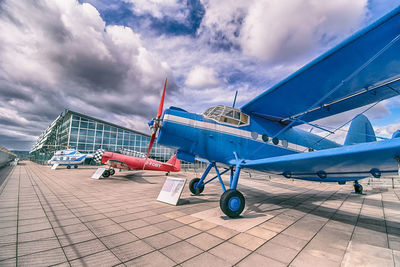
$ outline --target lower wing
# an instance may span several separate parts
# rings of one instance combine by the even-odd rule
[[[253,160],[245,161],[244,167],[285,176],[287,178],[296,178],[320,181],[329,181],[333,182],[347,180],[356,180],[370,176],[378,177],[398,174],[399,167],[398,162],[400,154],[400,138],[396,138],[388,140],[358,144],[311,152]]]

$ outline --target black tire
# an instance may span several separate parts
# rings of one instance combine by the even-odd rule
[[[110,171],[109,170],[105,170],[102,175],[105,179],[106,178],[110,176]]]
[[[74,165],[74,168],[77,169],[78,167],[78,165]]]
[[[362,185],[357,183],[358,184],[354,184],[354,187],[355,193],[362,194],[363,190],[363,189]]]
[[[229,189],[223,193],[220,199],[220,207],[223,212],[229,217],[231,218],[235,218],[239,216],[242,212],[245,206],[245,199],[243,195],[237,190],[233,189]]]
[[[191,192],[195,195],[198,195],[203,192],[204,188],[204,186],[195,188],[195,187],[200,180],[200,178],[195,178],[191,180],[189,184],[189,188]]]
[[[110,169],[110,171],[109,169],[110,175],[114,175],[115,174],[115,170],[114,169]]]
[[[70,165],[66,165],[68,166],[65,168],[70,169],[71,169],[71,166]]]

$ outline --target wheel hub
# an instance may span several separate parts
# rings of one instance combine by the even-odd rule
[[[228,206],[230,210],[235,211],[239,210],[240,206],[241,203],[239,198],[235,196],[235,197],[230,198],[228,202]]]
[[[199,190],[203,187],[200,185],[199,186],[199,182],[196,182],[194,185],[195,190],[196,189],[200,189]]]

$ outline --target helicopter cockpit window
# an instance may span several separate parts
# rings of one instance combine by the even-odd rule
[[[243,113],[239,110],[231,107],[223,106],[216,106],[208,109],[203,113],[203,116],[217,121],[218,122],[220,122],[232,125],[239,126],[247,125],[249,122],[249,116]]]

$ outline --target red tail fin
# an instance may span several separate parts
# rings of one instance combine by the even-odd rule
[[[167,164],[173,165],[174,167],[174,171],[179,172],[180,170],[180,160],[177,159],[176,155],[175,154],[172,158],[167,161]]]

